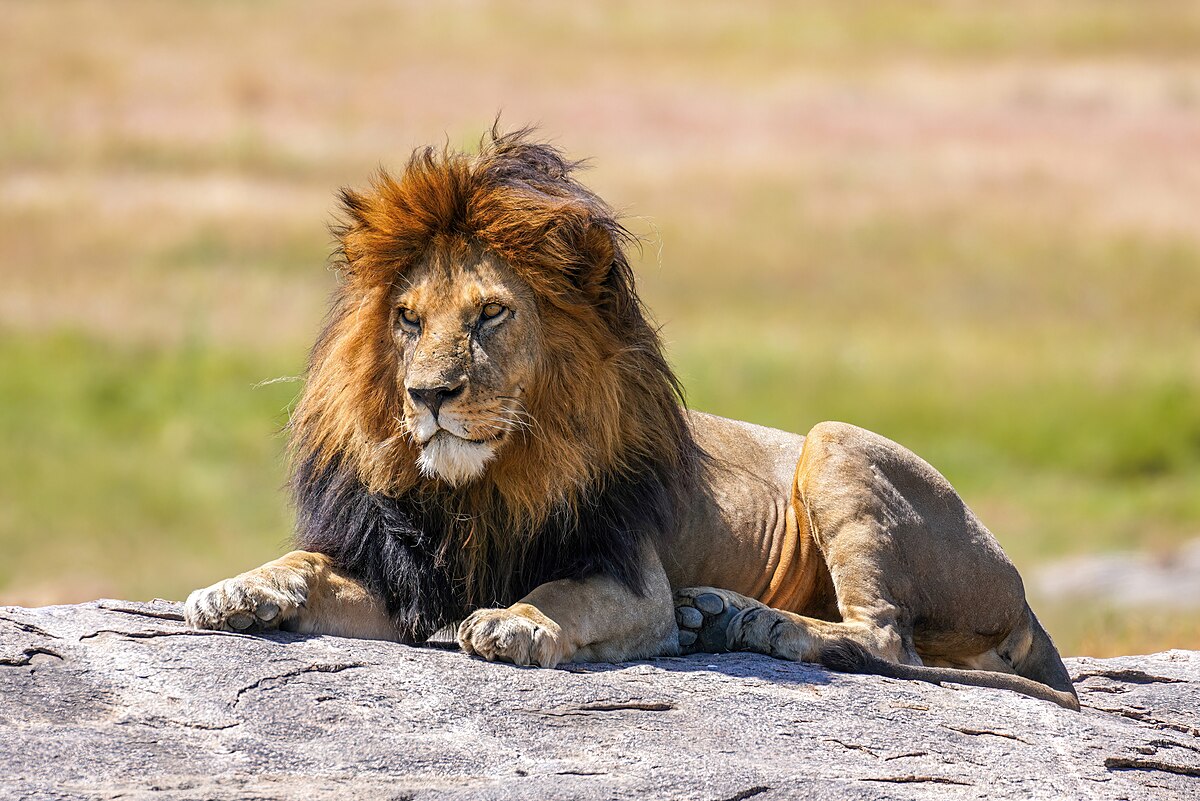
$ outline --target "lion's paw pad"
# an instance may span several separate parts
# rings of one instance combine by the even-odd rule
[[[725,604],[721,597],[713,593],[702,593],[694,598],[695,607],[701,612],[710,615],[720,615],[725,609]]]
[[[680,627],[692,631],[697,631],[702,627],[704,620],[704,616],[699,608],[684,606],[676,608],[676,617]]]
[[[716,653],[730,650],[728,632],[730,622],[744,609],[761,606],[758,602],[732,592],[707,588],[691,588],[678,591],[675,597],[675,614],[679,629],[679,642],[682,653]]]

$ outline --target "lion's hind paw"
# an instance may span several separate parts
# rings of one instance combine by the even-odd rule
[[[717,653],[730,650],[728,629],[731,621],[743,610],[763,605],[759,602],[731,591],[708,587],[695,587],[678,590],[675,595],[675,615],[679,627],[680,649],[682,654],[703,653]]]

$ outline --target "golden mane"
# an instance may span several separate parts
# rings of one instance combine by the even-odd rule
[[[293,457],[318,468],[335,463],[354,472],[370,492],[391,497],[435,491],[416,469],[417,452],[402,423],[397,357],[390,335],[390,295],[397,282],[433,248],[483,247],[503,259],[534,291],[542,319],[546,367],[526,396],[526,408],[535,423],[506,446],[481,480],[438,499],[474,519],[527,532],[617,476],[627,480],[650,464],[668,473],[688,474],[695,450],[681,410],[680,388],[664,357],[660,341],[637,296],[624,248],[633,240],[606,204],[572,177],[578,167],[550,145],[532,142],[528,129],[501,136],[493,129],[476,154],[426,148],[415,151],[398,179],[381,170],[368,191],[342,190],[344,221],[338,228],[341,282],[324,329],[311,354],[304,392],[290,423]]]

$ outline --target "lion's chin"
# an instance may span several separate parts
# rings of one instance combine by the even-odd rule
[[[461,485],[481,475],[497,451],[497,442],[477,442],[460,438],[442,429],[429,442],[424,445],[417,461],[418,468],[426,478],[440,478],[455,486]]]

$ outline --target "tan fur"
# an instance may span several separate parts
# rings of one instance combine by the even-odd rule
[[[697,608],[697,598],[706,594],[720,598],[728,614],[714,619],[721,648],[758,651],[790,660],[823,662],[849,642],[869,655],[865,670],[900,677],[1014,689],[1076,710],[1079,706],[1058,654],[1027,605],[1020,577],[997,543],[941,475],[919,457],[890,440],[851,425],[828,422],[814,427],[805,438],[694,414],[693,423],[704,445],[720,447],[728,465],[767,465],[768,484],[751,506],[782,497],[781,471],[799,451],[787,498],[789,516],[777,527],[732,520],[735,539],[751,560],[767,541],[766,558],[758,560],[776,579],[784,574],[795,592],[781,592],[777,579],[766,586],[735,566],[713,576],[709,567],[684,561],[673,578],[680,608]],[[690,530],[706,532],[697,538],[686,535],[691,549],[703,550],[729,521],[714,520],[702,509]],[[774,471],[764,452],[784,453]],[[724,474],[733,479],[739,471],[727,467]]]
[[[687,475],[680,520],[657,545],[642,548],[643,594],[605,576],[547,582],[510,607],[477,609],[457,629],[463,649],[486,658],[550,667],[569,660],[619,660],[679,651],[674,605],[692,616],[706,593],[718,597],[729,618],[705,619],[706,633],[728,648],[756,650],[789,659],[820,661],[849,642],[870,656],[873,672],[904,671],[903,678],[934,678],[927,665],[990,669],[1054,684],[1065,706],[1074,698],[1057,653],[1025,602],[1021,579],[992,537],[938,472],[894,442],[846,424],[821,423],[807,438],[697,413],[681,417],[656,331],[644,320],[620,246],[624,232],[569,193],[555,194],[557,175],[533,194],[494,178],[524,140],[497,138],[477,155],[420,151],[399,179],[382,173],[368,193],[344,193],[348,220],[341,230],[344,281],[325,331],[313,351],[305,392],[292,420],[296,451],[351,465],[371,492],[394,496],[453,488],[436,496],[461,523],[442,547],[463,552],[467,591],[493,572],[514,570],[522,546],[555,508],[649,453]],[[217,628],[284,625],[306,631],[377,637],[393,634],[382,603],[320,554],[297,552],[191,596],[186,612],[193,625]],[[413,398],[428,386],[452,390],[437,414]],[[712,458],[697,470],[679,444],[692,436]],[[490,303],[505,309],[494,324],[480,313]],[[1023,684],[993,683],[1026,692]]]
[[[367,639],[395,639],[395,631],[381,603],[358,583],[337,570],[326,555],[295,551],[260,567],[191,594],[185,605],[189,624],[199,628],[235,630],[283,627],[305,633],[319,633]]]

